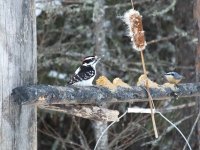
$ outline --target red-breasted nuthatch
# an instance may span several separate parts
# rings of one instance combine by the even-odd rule
[[[169,73],[165,73],[164,75],[168,82],[172,84],[178,84],[184,77],[176,72],[167,72]]]

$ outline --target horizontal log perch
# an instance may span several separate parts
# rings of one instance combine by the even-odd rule
[[[114,92],[106,88],[98,86],[87,87],[69,86],[63,87],[59,86],[41,85],[31,85],[27,86],[18,87],[14,89],[12,94],[16,102],[20,104],[35,104],[39,105],[52,104],[98,104],[116,102],[133,102],[148,101],[147,97],[147,93],[145,87],[133,86],[132,89],[118,87]],[[178,85],[176,88],[163,87],[161,88],[150,88],[150,92],[154,100],[163,100],[171,98],[175,96],[180,97],[185,97],[200,96],[200,83],[187,83]]]

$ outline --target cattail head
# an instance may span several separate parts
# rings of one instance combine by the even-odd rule
[[[144,50],[146,46],[145,36],[144,34],[142,22],[142,17],[139,12],[133,9],[128,10],[130,11],[125,12],[123,19],[126,24],[128,25],[129,35],[131,39],[131,40],[133,43],[133,48],[139,51]]]

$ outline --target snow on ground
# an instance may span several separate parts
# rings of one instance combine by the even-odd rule
[[[63,80],[65,79],[67,75],[65,73],[61,73],[54,70],[51,70],[48,74],[49,77],[55,78]]]

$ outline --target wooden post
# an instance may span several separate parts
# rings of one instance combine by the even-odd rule
[[[195,64],[196,68],[196,82],[199,82],[200,80],[200,0],[196,0],[194,4],[194,9],[193,14],[194,12],[194,18],[197,23],[197,31],[198,41],[196,53],[196,66]],[[197,139],[197,146],[199,150],[200,148],[200,119],[197,123],[196,129],[197,133],[196,131]],[[197,97],[196,100],[196,105],[197,113],[199,113],[200,111],[200,101],[199,103],[200,97]]]
[[[36,106],[22,106],[14,102],[11,92],[15,87],[25,85],[36,83],[37,77],[36,38],[36,20],[35,13],[34,0],[1,0],[0,3],[0,150],[37,150],[37,127]]]

